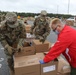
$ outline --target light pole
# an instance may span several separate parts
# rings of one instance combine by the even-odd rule
[[[70,2],[70,0],[68,0],[68,14],[69,14]]]
[[[58,15],[59,6],[57,4],[57,13]]]

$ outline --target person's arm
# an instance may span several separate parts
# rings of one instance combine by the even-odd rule
[[[21,30],[21,32],[19,36],[21,38],[26,38],[26,34],[25,25],[23,23]]]
[[[72,42],[70,38],[70,41],[69,38],[67,34],[65,32],[65,34],[60,36],[54,46],[50,49],[49,53],[45,56],[43,60],[45,61],[43,62],[49,62],[55,59],[56,58],[62,53],[67,49],[65,48],[69,48],[68,47],[71,43]]]
[[[8,44],[4,35],[2,32],[3,32],[3,24],[1,22],[0,31],[0,41],[3,47],[6,48],[4,47]]]
[[[13,50],[13,49],[7,42],[5,38],[6,37],[2,38],[4,37],[0,38],[1,43],[5,50],[7,50],[10,55],[12,55],[14,51]]]
[[[51,28],[49,26],[48,21],[47,24],[45,28],[46,28],[46,31],[43,35],[44,39],[45,38],[50,34]]]
[[[22,27],[21,25],[21,31],[20,29],[21,33],[20,31],[18,42],[17,47],[17,51],[20,52],[21,52],[23,45],[23,43],[26,38],[26,31],[24,23],[22,24],[21,22]]]
[[[4,26],[5,25],[1,23],[0,32],[0,41],[5,50],[7,50],[10,55],[14,52],[13,51],[12,49],[13,49],[8,43],[6,40],[6,36],[1,32],[5,31],[3,30]]]
[[[7,45],[9,44],[5,41],[7,40],[1,40],[1,43],[4,48],[5,48],[6,44]]]
[[[62,53],[67,60],[69,63],[70,61],[70,60],[67,54],[66,55],[66,50]]]
[[[38,25],[36,23],[38,22],[38,18],[36,18],[34,22],[32,28],[31,26],[31,31],[32,35],[33,33],[34,28]]]

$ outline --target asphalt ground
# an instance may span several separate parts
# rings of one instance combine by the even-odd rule
[[[0,75],[9,75],[9,70],[6,58],[6,55],[4,54],[4,50],[1,44],[0,45]],[[47,37],[47,40],[52,43],[56,43],[55,42],[57,38],[57,35],[53,32],[51,31],[50,35]],[[72,27],[75,28],[76,30],[76,27]]]

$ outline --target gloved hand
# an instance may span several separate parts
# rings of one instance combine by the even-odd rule
[[[39,60],[40,64],[44,64],[46,63],[42,60]]]
[[[7,44],[6,46],[5,44],[5,48],[11,56],[13,53],[13,49],[12,51],[13,48]]]
[[[44,43],[45,39],[42,37],[39,38],[40,42]]]
[[[41,35],[44,37],[42,38],[45,38],[49,35],[46,34]]]
[[[17,52],[21,52],[22,50],[22,46],[19,46],[18,44],[17,51]]]

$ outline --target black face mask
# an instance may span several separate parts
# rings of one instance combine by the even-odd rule
[[[15,28],[19,25],[15,22],[10,22],[6,21],[6,25],[11,28]]]
[[[46,17],[46,15],[41,15],[42,17]]]
[[[15,21],[9,22],[7,20],[7,24],[13,25],[14,23],[15,25]]]

